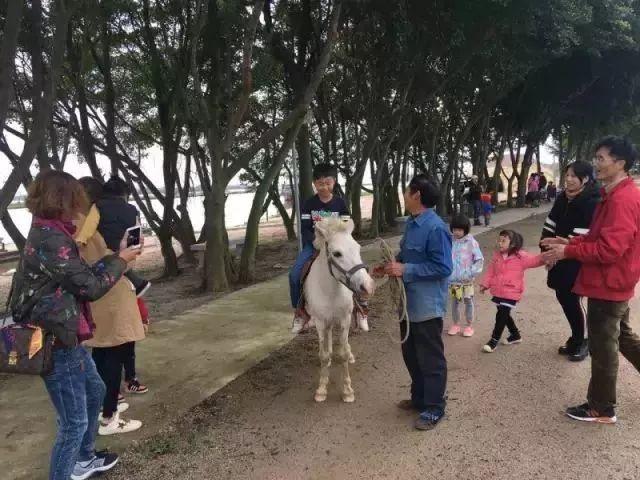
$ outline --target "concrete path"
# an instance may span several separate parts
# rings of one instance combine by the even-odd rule
[[[285,274],[273,280],[240,290],[181,315],[153,326],[152,334],[137,346],[138,374],[150,388],[150,393],[129,400],[131,407],[125,416],[143,420],[145,426],[137,432],[117,437],[99,437],[98,447],[119,451],[125,447],[156,432],[170,419],[184,412],[205,399],[291,340],[293,336],[289,333],[290,311],[288,303],[288,282]],[[55,433],[55,415],[40,379],[24,376],[0,380],[0,479],[33,480],[46,478],[48,457]],[[505,210],[494,215],[491,228],[473,227],[473,233],[478,234],[548,211],[551,206],[545,205],[538,208]],[[363,248],[363,257],[370,262],[380,259],[377,243]],[[395,237],[388,242],[395,247],[400,237]]]

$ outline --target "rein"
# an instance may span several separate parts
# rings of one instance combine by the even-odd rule
[[[351,280],[354,274],[363,269],[368,267],[363,263],[358,264],[348,270],[345,269],[337,263],[329,253],[328,242],[325,242],[325,251],[327,256],[327,260],[329,271],[331,275],[334,279],[342,284],[354,293],[357,293],[355,289],[351,284]],[[337,277],[333,270],[335,268],[345,278],[343,279]]]

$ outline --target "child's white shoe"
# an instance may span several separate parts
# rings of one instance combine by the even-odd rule
[[[98,434],[102,436],[126,433],[132,432],[137,430],[142,427],[142,422],[137,420],[125,420],[120,418],[119,412],[115,412],[111,418],[107,420],[103,418],[100,420],[99,425]]]

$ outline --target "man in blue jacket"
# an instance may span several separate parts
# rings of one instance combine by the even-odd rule
[[[411,399],[402,401],[397,405],[404,410],[414,410],[421,413],[414,424],[417,429],[428,430],[434,428],[444,415],[447,368],[442,337],[443,321],[446,312],[448,279],[452,272],[452,241],[448,228],[434,210],[440,195],[440,188],[423,174],[413,178],[404,194],[405,208],[412,216],[407,222],[405,233],[401,241],[401,249],[396,261],[388,263],[382,268],[377,269],[376,273],[402,278],[407,293],[407,306],[410,323],[409,337],[402,347],[403,358],[412,380],[411,389]],[[406,326],[404,321],[401,325],[401,333],[404,337]]]

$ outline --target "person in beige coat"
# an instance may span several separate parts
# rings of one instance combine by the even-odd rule
[[[91,312],[95,326],[94,337],[85,343],[93,348],[92,355],[98,371],[106,386],[106,391],[98,433],[102,436],[129,432],[139,429],[142,425],[141,421],[121,418],[120,414],[129,408],[127,403],[118,403],[123,366],[131,343],[146,338],[138,306],[135,292],[130,281],[123,276],[110,291],[98,301],[91,303]],[[96,233],[80,245],[80,254],[90,264],[98,260],[110,251],[100,233]],[[96,179],[80,179],[90,197],[92,193],[87,183]],[[76,223],[80,228],[86,217],[80,215]]]

